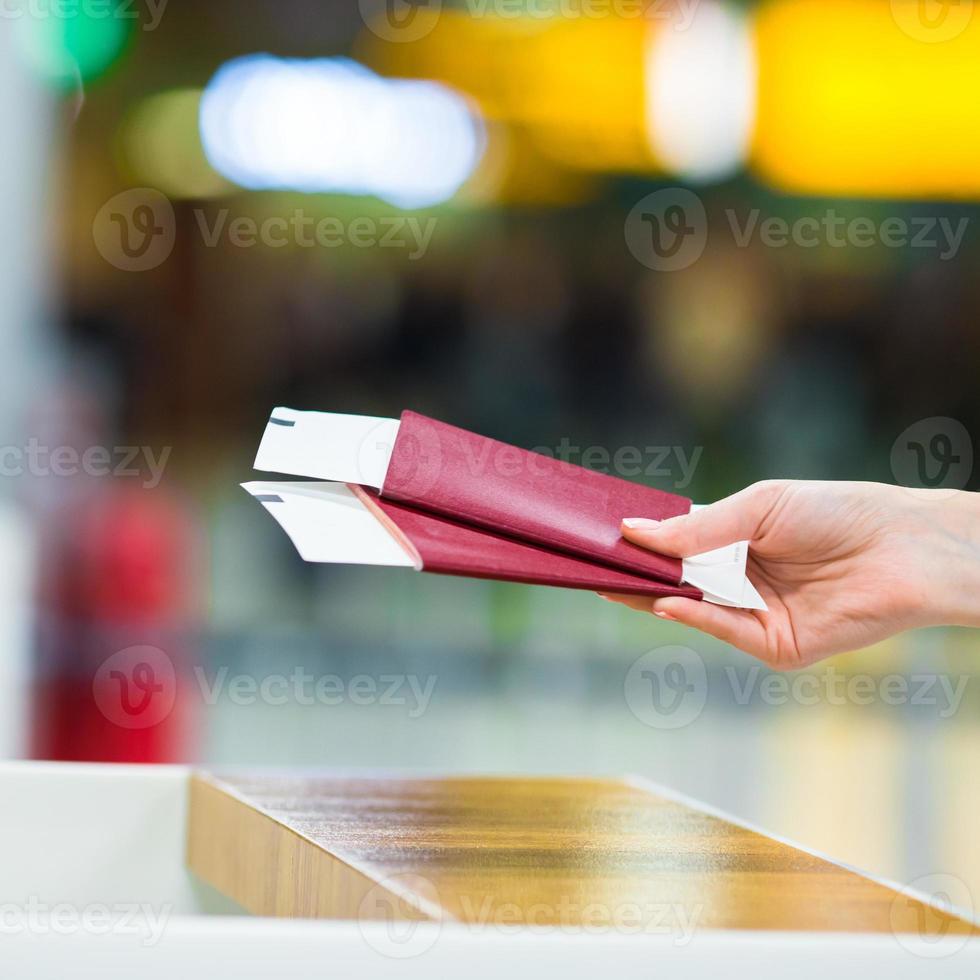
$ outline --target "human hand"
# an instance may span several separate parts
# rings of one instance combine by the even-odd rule
[[[746,573],[770,607],[765,611],[736,609],[679,597],[604,596],[634,608],[698,628],[761,659],[777,670],[798,668],[838,652],[863,647],[906,629],[939,624],[980,625],[980,495],[963,492],[916,490],[871,483],[765,481],[686,516],[659,522],[629,518],[623,521],[622,535],[633,543],[672,557],[689,557],[746,539],[751,543]]]

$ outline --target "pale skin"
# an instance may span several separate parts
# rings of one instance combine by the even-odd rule
[[[743,540],[751,542],[747,574],[767,603],[768,611],[741,610],[679,597],[604,596],[634,609],[692,626],[739,648],[779,670],[796,669],[840,652],[864,647],[905,630],[936,625],[980,626],[980,494],[942,490],[917,490],[872,483],[796,481],[766,481],[749,487],[696,513],[660,522],[626,517],[621,528],[623,536],[635,544],[675,557],[688,557]]]

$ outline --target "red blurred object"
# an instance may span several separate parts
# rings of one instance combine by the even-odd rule
[[[163,763],[186,760],[194,747],[197,714],[190,672],[190,646],[194,619],[194,557],[198,550],[194,523],[178,500],[160,487],[150,491],[116,485],[49,516],[44,538],[32,754],[35,758],[71,761]]]

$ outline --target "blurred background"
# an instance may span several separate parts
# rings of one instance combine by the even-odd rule
[[[907,883],[932,873],[958,876],[980,900],[980,854],[973,845],[980,802],[980,636],[962,630],[925,630],[791,676],[775,676],[727,646],[574,592],[413,575],[402,570],[304,565],[278,528],[241,489],[273,406],[389,416],[409,407],[485,434],[708,502],[763,477],[860,479],[974,490],[972,433],[980,427],[980,207],[980,17],[966,0],[787,0],[725,5],[704,0],[275,0],[8,0],[0,15],[0,352],[0,444],[0,757],[462,771],[634,774],[655,780],[835,857]]]

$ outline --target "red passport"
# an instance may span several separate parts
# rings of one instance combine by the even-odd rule
[[[640,516],[660,520],[690,512],[691,500],[614,477],[480,436],[410,411],[403,412],[380,495],[385,499],[436,513],[522,541],[674,585],[681,584],[681,560],[658,555],[623,540],[620,529],[623,517]]]
[[[677,584],[672,584],[588,561],[525,541],[521,541],[388,500],[362,487],[350,486],[355,495],[372,511],[403,548],[418,571],[605,592],[616,592],[654,596],[680,595],[695,598],[702,598],[699,590]]]

